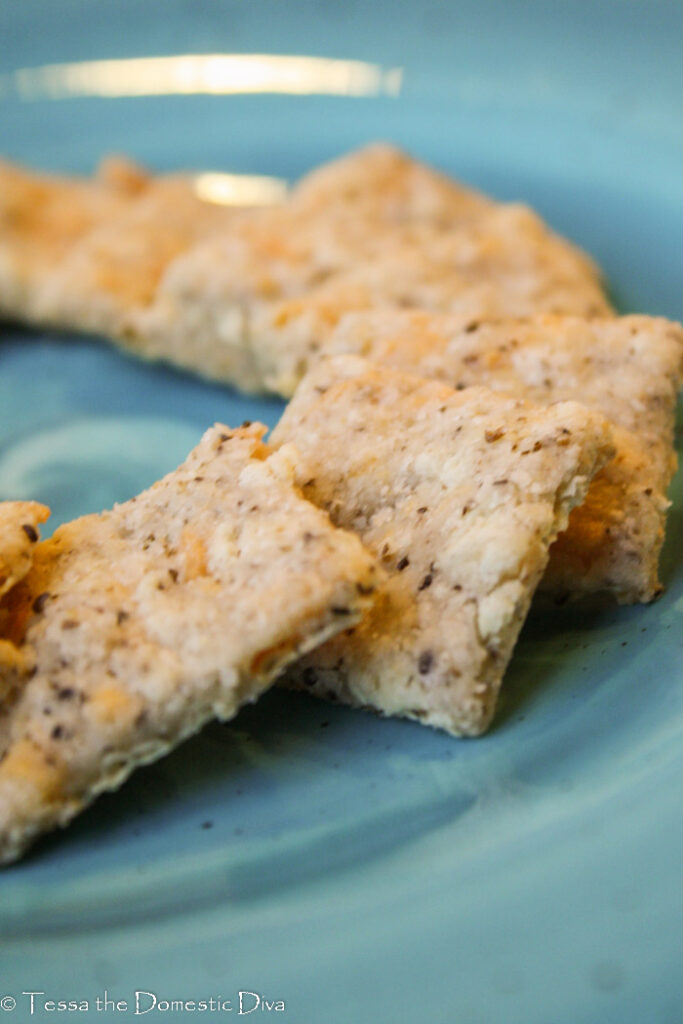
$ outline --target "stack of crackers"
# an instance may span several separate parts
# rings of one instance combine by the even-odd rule
[[[68,523],[41,543],[38,530],[50,511],[35,501],[0,504],[0,861],[13,861],[39,833],[68,821],[102,791],[119,785],[135,767],[159,757],[214,717],[226,720],[277,680],[329,698],[413,719],[457,735],[478,736],[491,722],[504,673],[537,587],[561,599],[607,590],[621,603],[650,602],[660,591],[658,571],[674,459],[673,418],[683,371],[683,328],[664,319],[614,314],[594,263],[522,205],[498,203],[456,183],[388,146],[372,146],[309,174],[280,206],[246,209],[219,208],[199,199],[189,177],[153,177],[123,160],[109,160],[92,181],[60,180],[0,164],[0,314],[53,328],[97,332],[146,358],[169,360],[249,392],[270,391],[292,400],[267,444],[262,425],[213,426],[179,469],[124,505]]]

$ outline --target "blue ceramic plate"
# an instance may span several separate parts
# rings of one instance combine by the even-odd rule
[[[241,1012],[304,1024],[595,1024],[676,1024],[683,1019],[681,992],[681,807],[683,696],[681,665],[683,487],[678,479],[663,566],[667,594],[651,607],[621,609],[599,602],[531,617],[512,663],[494,730],[478,742],[459,742],[408,723],[389,721],[275,692],[227,726],[214,726],[101,801],[61,835],[50,838],[0,879],[0,1015],[17,1021],[127,1019],[147,1019],[219,1019]],[[0,146],[5,155],[48,169],[86,172],[104,151],[124,151],[159,169],[189,167],[292,178],[325,159],[377,137],[387,138],[500,197],[524,199],[602,262],[619,308],[682,317],[683,166],[681,45],[683,8],[670,0],[420,3],[305,0],[61,0],[0,4]],[[280,402],[256,401],[165,368],[141,365],[95,341],[4,329],[0,349],[0,497],[37,497],[51,504],[57,522],[130,496],[178,463],[212,421],[277,420]],[[103,65],[99,61],[181,55],[243,55],[238,59],[194,60],[180,76],[174,62]]]

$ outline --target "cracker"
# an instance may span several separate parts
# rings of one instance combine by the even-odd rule
[[[33,556],[39,541],[39,526],[49,517],[49,509],[44,505],[31,501],[0,501],[0,598],[26,576],[33,563]],[[30,667],[30,658],[26,661],[25,652],[4,638],[6,613],[0,600],[0,705],[6,697],[18,675]]]
[[[570,510],[584,498],[591,477],[613,453],[605,419],[575,403],[562,403],[543,410],[479,387],[458,392],[437,383],[374,366],[351,355],[322,362],[303,381],[273,435],[273,444],[294,441],[302,453],[303,491],[339,525],[356,531],[389,573],[374,607],[358,626],[324,645],[290,669],[286,680],[315,693],[424,722],[455,734],[478,735],[490,723],[501,681],[535,588],[547,564],[549,546],[566,524]]]
[[[262,210],[234,224],[232,230],[188,250],[169,266],[161,282],[155,304],[134,319],[132,334],[178,350],[189,338],[203,373],[227,376],[246,391],[270,390],[289,398],[309,365],[324,350],[331,330],[346,311],[387,306],[463,312],[468,315],[523,315],[540,310],[593,314],[610,312],[596,267],[581,251],[551,232],[533,212],[520,204],[498,204],[449,180],[389,146],[372,146],[339,160],[305,178],[284,206]],[[247,344],[252,363],[234,358]]]
[[[39,541],[39,525],[47,520],[50,510],[42,504],[32,501],[8,501],[0,503],[0,597],[4,594],[26,575],[31,566],[36,543]]]
[[[37,310],[43,285],[83,239],[103,223],[115,223],[125,212],[137,196],[148,188],[150,180],[143,172],[126,162],[111,160],[105,162],[94,179],[75,179],[37,173],[0,161],[0,308],[4,315],[34,322],[39,318]]]
[[[50,326],[103,333],[115,338],[125,333],[127,318],[133,310],[150,303],[166,266],[182,251],[225,223],[230,212],[198,199],[190,178],[172,175],[153,177],[129,162],[111,158],[103,163],[94,179],[61,179],[35,175],[4,164],[0,171],[0,263],[0,307],[8,315]]]
[[[100,218],[80,217],[77,231],[55,232],[53,210],[70,204],[89,213],[92,194],[102,199],[101,184],[56,182],[57,191],[70,188],[63,204],[51,195],[47,178],[37,201],[27,192],[32,228],[27,238],[22,227],[25,210],[19,197],[0,220],[0,310],[29,321],[103,333],[146,358],[165,359],[249,391],[271,390],[288,397],[324,345],[335,323],[347,310],[407,306],[477,315],[523,315],[539,310],[592,314],[610,312],[596,267],[581,251],[549,230],[525,205],[497,203],[458,184],[391,147],[375,145],[347,156],[305,177],[282,206],[231,211],[199,201],[185,178],[142,179],[121,210],[121,189],[114,189],[116,212],[107,210],[113,189],[106,189]],[[46,239],[58,234],[60,261],[41,258],[39,266],[23,267],[21,289],[7,285],[26,249],[41,251],[40,210],[46,208]]]
[[[683,327],[666,319],[641,316],[587,320],[574,317],[540,316],[524,321],[477,322],[460,317],[386,311],[374,314],[349,316],[339,327],[329,345],[330,352],[352,352],[383,365],[429,377],[457,387],[480,385],[542,405],[574,399],[606,415],[615,426],[616,457],[594,478],[585,502],[571,513],[569,527],[554,546],[542,587],[558,596],[610,590],[622,604],[650,600],[659,593],[658,564],[666,526],[667,490],[676,465],[673,443],[676,396],[683,377]]]
[[[297,455],[290,447],[275,453],[260,441],[266,428],[257,425],[233,431],[217,426],[209,431],[184,464],[143,494],[101,515],[89,515],[59,528],[51,539],[35,546],[31,572],[5,596],[5,639],[26,654],[26,669],[16,672],[0,713],[0,861],[13,861],[39,832],[66,823],[101,791],[116,788],[138,765],[157,759],[215,716],[229,720],[245,702],[254,700],[289,661],[358,619],[371,600],[379,572],[357,538],[334,528],[326,516],[300,496],[292,481]]]

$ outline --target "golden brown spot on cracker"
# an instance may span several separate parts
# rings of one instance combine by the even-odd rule
[[[137,195],[144,191],[151,182],[150,175],[141,167],[124,157],[113,155],[103,159],[98,168],[97,178],[108,186],[122,192],[132,195]]]
[[[297,316],[300,315],[305,308],[305,303],[301,300],[294,300],[281,306],[275,315],[273,322],[275,327],[283,327]]]
[[[180,549],[185,559],[185,579],[190,580],[208,574],[206,558],[206,547],[201,537],[187,526],[182,532],[180,540]]]
[[[485,363],[488,369],[493,369],[502,362],[502,355],[500,350],[493,350],[485,355]]]
[[[23,670],[26,666],[26,662],[24,652],[12,642],[8,640],[0,639],[0,664],[3,668],[8,669]]]
[[[63,766],[57,762],[48,762],[45,754],[28,739],[22,739],[13,745],[0,765],[0,780],[6,780],[15,783],[27,783],[39,793],[42,799],[48,801],[57,797],[62,787],[64,776]]]
[[[118,724],[127,726],[133,722],[142,709],[142,700],[137,695],[131,694],[114,684],[105,684],[94,693],[89,703],[89,713],[105,724]]]
[[[493,430],[485,430],[485,439],[487,443],[492,443],[500,439],[504,436],[504,431],[500,428]]]

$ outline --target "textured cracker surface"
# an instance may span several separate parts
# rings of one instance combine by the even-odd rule
[[[34,548],[39,539],[39,525],[47,520],[50,510],[40,503],[29,501],[9,501],[0,503],[0,597],[25,576],[31,567]]]
[[[113,337],[125,334],[128,316],[134,310],[149,304],[168,263],[197,240],[228,223],[231,211],[199,200],[188,177],[170,175],[154,177],[127,161],[112,158],[102,164],[94,179],[60,179],[28,172],[0,163],[0,309],[8,315],[31,322],[107,334]]]
[[[91,182],[42,179],[7,165],[0,175],[0,227],[0,312],[30,321],[103,333],[143,356],[168,360],[251,391],[270,390],[289,396],[345,311],[389,306],[493,316],[524,315],[541,310],[582,314],[609,313],[595,265],[575,247],[551,232],[533,212],[520,204],[499,204],[452,181],[389,146],[375,145],[351,154],[305,176],[282,206],[247,210],[224,209],[197,200],[187,179],[151,177],[119,164]]]
[[[322,362],[302,383],[273,435],[273,443],[294,442],[302,455],[303,491],[341,526],[355,530],[389,573],[374,607],[358,626],[334,639],[288,670],[287,681],[321,695],[419,720],[457,734],[477,735],[487,727],[492,717],[500,684],[535,588],[547,564],[549,546],[566,524],[570,509],[584,498],[591,477],[613,453],[605,418],[571,402],[543,410],[479,387],[458,392],[437,383],[373,366],[351,355]]]
[[[0,598],[26,576],[32,565],[34,552],[39,541],[39,526],[49,517],[49,509],[44,505],[31,501],[0,501]],[[30,668],[30,659],[26,660],[24,651],[4,638],[2,604],[0,600],[0,707],[7,694],[17,673]]]
[[[140,189],[146,187],[146,182],[138,182],[134,174],[122,173],[108,178],[106,170],[94,180],[79,180],[36,174],[4,162],[0,162],[0,308],[6,314],[31,321],[37,319],[36,307],[42,289],[55,269],[87,235],[103,223],[114,223],[124,212]]]
[[[676,398],[683,376],[683,327],[666,319],[641,316],[590,319],[543,315],[523,321],[476,321],[464,317],[390,311],[351,315],[341,322],[330,343],[330,351],[359,354],[376,363],[438,380],[458,388],[480,385],[542,405],[573,399],[605,414],[615,426],[616,456],[592,482],[586,501],[572,513],[569,527],[553,548],[542,587],[560,595],[609,590],[622,602],[649,601],[659,592],[658,563],[663,540],[668,506],[667,489],[676,466],[673,439]]]
[[[5,644],[18,650],[17,664],[2,667],[3,699],[0,709],[0,862],[14,859],[39,832],[67,822],[102,790],[116,788],[137,765],[156,759],[214,716],[229,720],[243,703],[255,699],[287,662],[356,620],[371,599],[379,571],[357,537],[335,529],[324,514],[300,496],[292,481],[297,456],[289,447],[274,454],[260,440],[266,428],[256,426],[233,431],[219,427],[211,429],[181,467],[135,499],[102,514],[87,516],[59,528],[51,539],[33,546],[33,568],[4,598],[1,608]]]

